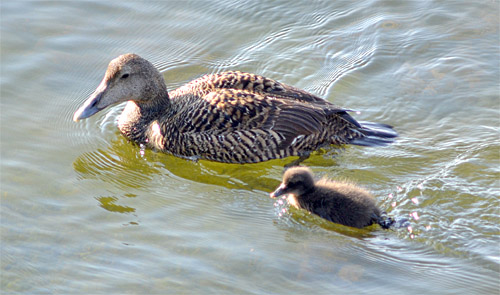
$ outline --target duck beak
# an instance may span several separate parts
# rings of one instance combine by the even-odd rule
[[[79,120],[87,118],[102,110],[103,109],[98,107],[98,106],[102,96],[102,92],[100,93],[95,93],[88,99],[85,102],[74,114],[73,119],[73,121],[78,122]]]
[[[84,103],[75,113],[73,117],[73,121],[77,122],[81,119],[87,118],[93,115],[106,107],[110,104],[100,102],[103,98],[104,94],[108,88],[108,82],[106,76],[94,92]]]
[[[287,193],[284,191],[286,190],[286,186],[283,182],[274,192],[270,193],[270,196],[271,198],[275,198]]]

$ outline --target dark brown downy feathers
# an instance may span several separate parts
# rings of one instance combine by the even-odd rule
[[[316,182],[314,181],[312,171],[306,167],[293,167],[286,170],[284,174],[282,183],[270,196],[274,198],[284,195],[288,195],[288,202],[293,206],[300,209],[304,209],[321,217],[332,222],[358,228],[362,228],[374,224],[379,224],[384,228],[388,228],[393,224],[393,220],[385,216],[376,205],[373,196],[367,191],[351,183],[345,182],[337,182],[326,179],[322,179]]]

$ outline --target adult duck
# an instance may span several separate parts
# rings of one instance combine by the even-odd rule
[[[127,101],[126,106],[118,120],[118,126],[122,134],[132,141],[153,149],[192,159],[200,158],[215,161],[230,163],[253,163],[291,156],[306,156],[312,151],[328,145],[352,144],[370,146],[384,145],[391,142],[397,135],[389,125],[370,123],[360,124],[348,114],[348,110],[338,107],[310,93],[259,75],[239,72],[228,72],[203,76],[169,93],[162,75],[149,61],[135,54],[124,54],[112,60],[109,65],[102,81],[95,91],[74,114],[73,121],[87,118],[111,105]]]

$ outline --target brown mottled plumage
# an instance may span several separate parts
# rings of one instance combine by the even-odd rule
[[[389,228],[393,223],[392,219],[384,217],[380,210],[376,205],[373,196],[367,191],[349,182],[336,182],[324,178],[316,182],[314,181],[312,171],[306,167],[293,167],[286,170],[283,176],[283,182],[270,196],[274,198],[279,196],[288,194],[288,202],[293,206],[300,209],[304,209],[321,217],[330,221],[352,227],[361,228],[377,223],[384,228]]]
[[[183,157],[198,158],[230,163],[253,163],[296,155],[303,156],[323,146],[332,144],[383,145],[389,143],[397,135],[389,125],[369,123],[360,124],[349,115],[347,111],[309,93],[258,75],[238,72],[227,72],[204,76],[168,93],[163,77],[151,63],[135,54],[125,54],[111,61],[102,82],[91,96],[74,114],[74,121],[89,117],[110,105],[126,101],[128,102],[118,121],[119,130],[129,139],[155,149]]]

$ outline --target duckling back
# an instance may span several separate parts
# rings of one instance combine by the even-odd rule
[[[381,215],[381,211],[376,205],[374,197],[367,191],[349,182],[334,182],[324,179],[317,182],[315,192],[309,196],[301,196],[306,199],[305,203],[309,203],[309,210],[314,213],[330,221],[352,227],[361,228],[377,223]]]

